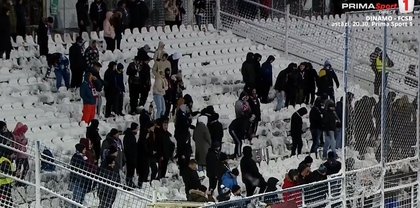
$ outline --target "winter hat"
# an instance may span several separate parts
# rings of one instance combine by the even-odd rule
[[[111,130],[109,134],[113,136],[119,133],[120,132],[116,129],[115,128],[111,129]]]
[[[327,172],[327,168],[322,164],[321,164],[318,169],[318,172],[322,174],[328,173]]]
[[[110,146],[108,150],[108,154],[111,155],[117,152],[118,152],[118,150],[116,146],[112,145],[113,146]]]
[[[105,160],[105,164],[108,165],[112,164],[115,160],[115,158],[111,156],[106,156]]]
[[[331,151],[327,153],[329,154],[327,155],[328,159],[334,159],[335,157],[335,156],[334,152]]]
[[[234,168],[231,172],[233,175],[238,176],[239,176],[239,170],[236,168]]]
[[[3,121],[0,121],[0,130],[1,130],[6,126],[8,125]]]
[[[52,17],[48,17],[47,20],[47,22],[52,24],[53,22],[54,24],[54,19]]]
[[[117,69],[119,70],[124,69],[124,68],[123,64],[119,63],[117,65]]]
[[[86,148],[85,145],[84,145],[80,143],[76,144],[75,147],[76,151],[81,152],[79,153],[84,152],[82,151]]]
[[[313,158],[310,156],[306,156],[304,160],[305,165],[306,164],[313,163]]]
[[[207,191],[207,187],[203,185],[202,184],[199,188],[200,191],[202,192],[206,192]]]
[[[222,152],[221,151],[219,158],[220,161],[224,161],[228,159],[228,157],[226,153]]]
[[[223,185],[221,185],[220,189],[221,187],[221,192],[225,195],[232,193],[231,192],[231,190],[227,187]]]
[[[178,52],[176,52],[173,54],[172,55],[173,60],[178,60],[183,56]]]
[[[134,122],[132,124],[131,122],[130,128],[133,130],[137,129],[139,125],[140,124],[138,124]]]
[[[233,193],[235,193],[241,189],[242,188],[238,185],[233,185],[232,190]]]

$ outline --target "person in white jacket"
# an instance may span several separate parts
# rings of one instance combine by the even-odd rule
[[[164,78],[164,73],[163,71],[159,71],[155,76],[155,81],[153,87],[153,95],[154,101],[156,105],[157,112],[156,113],[156,119],[157,119],[163,116],[165,112],[165,102],[164,97],[165,93],[168,88],[168,83],[165,77]]]
[[[106,50],[111,50],[112,52],[115,48],[115,31],[114,27],[111,23],[111,19],[113,15],[113,12],[109,11],[106,13],[106,17],[103,23],[104,34],[104,38],[106,42],[107,48],[106,46]]]

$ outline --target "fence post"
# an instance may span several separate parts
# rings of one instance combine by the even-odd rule
[[[349,64],[348,62],[349,48],[349,37],[350,29],[348,25],[349,21],[349,16],[346,12],[346,23],[345,32],[344,61],[344,68],[343,72],[344,92],[343,101],[342,106],[343,104],[342,119],[342,145],[341,147],[342,151],[342,158],[345,158],[342,160],[341,167],[342,171],[343,169],[343,179],[342,183],[343,183],[342,187],[344,190],[342,191],[343,195],[343,207],[347,207],[346,204],[347,198],[346,193],[346,159],[347,159],[346,155],[347,127],[347,120],[348,110],[347,105],[351,105],[351,103],[348,103],[347,99],[348,85],[348,79],[347,81]]]
[[[187,19],[188,25],[193,25],[194,23],[194,8],[193,1],[187,1]]]
[[[40,152],[41,154],[40,146],[40,142],[38,141],[36,141],[35,158],[35,172],[36,198],[36,203],[35,207],[41,207],[41,169],[40,164],[41,166]]]
[[[286,7],[286,23],[285,40],[285,54],[287,58],[288,56],[288,40],[289,34],[290,18],[290,4],[287,4]]]
[[[382,179],[381,186],[381,207],[383,208],[384,206],[385,199],[384,192],[385,187],[384,186],[385,181],[386,165],[386,160],[387,156],[386,152],[387,146],[386,148],[387,143],[386,126],[386,114],[387,116],[386,110],[387,106],[386,105],[387,101],[386,96],[387,76],[386,71],[386,67],[387,39],[387,26],[385,26],[383,31],[384,35],[383,41],[382,62],[382,71],[381,76],[382,74],[381,80],[382,78],[381,87],[381,138],[381,162],[382,170],[381,181]],[[387,24],[387,22],[384,23]]]
[[[216,29],[219,30],[220,30],[222,25],[221,22],[221,14],[220,12],[221,8],[221,4],[220,0],[216,0],[215,3],[215,7],[216,13],[215,11],[216,15],[215,13],[216,19],[215,21],[216,25]]]
[[[419,74],[417,74],[418,79],[418,83],[417,102],[417,112],[416,120],[417,118],[416,125],[416,139],[417,137],[416,144],[416,155],[419,161],[420,159],[420,84],[419,86],[420,80],[420,72]],[[419,52],[418,63],[417,69],[420,69],[420,54]],[[417,171],[417,181],[419,181],[420,179],[420,171]],[[417,202],[419,202],[420,198],[420,194],[417,194]],[[420,42],[419,40],[418,50],[420,50]],[[420,183],[419,183],[417,188],[419,188],[420,187]],[[420,39],[420,34],[419,37]],[[414,198],[413,199],[414,201]]]

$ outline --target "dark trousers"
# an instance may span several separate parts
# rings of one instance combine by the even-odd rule
[[[303,143],[301,135],[292,135],[292,144],[291,155],[296,155],[296,149],[299,156],[300,153],[301,155],[302,146],[303,148]]]
[[[5,57],[7,60],[10,59],[11,49],[12,48],[5,50],[0,50],[0,60],[2,58],[4,53],[5,53],[5,56],[7,57]]]
[[[216,188],[218,181],[216,176],[211,176],[213,177],[209,177],[209,190],[214,191]]]
[[[83,32],[87,32],[87,26],[85,25],[79,25],[79,36],[81,37]]]
[[[76,88],[80,87],[83,80],[83,75],[84,71],[83,68],[73,67],[70,68],[71,72],[71,80],[70,87],[72,88]]]
[[[183,159],[181,154],[178,153],[177,156],[178,154],[178,164],[180,172],[180,175],[182,175],[184,170],[188,167],[188,163],[190,159],[190,156],[187,156]]]
[[[334,103],[335,101],[335,95],[334,88],[332,87],[330,87],[327,92],[328,97],[329,95],[329,99],[331,99]]]
[[[159,178],[164,178],[166,177],[167,169],[168,164],[169,160],[168,158],[162,158],[164,159],[160,160],[159,165],[159,171],[160,173]]]
[[[261,89],[261,95],[260,93],[262,100],[261,98],[261,103],[268,103],[268,99],[269,91],[271,86],[267,85],[263,85]]]
[[[242,139],[244,138],[241,133],[233,131],[234,130],[229,130],[229,133],[233,139],[235,145],[234,152],[234,153],[236,157],[240,157],[242,152]]]
[[[115,49],[115,39],[114,39],[110,37],[104,37],[105,41],[107,46],[106,45],[106,50],[114,51]]]
[[[315,98],[315,92],[307,92],[305,95],[305,104],[314,104]]]
[[[121,39],[116,39],[116,49],[120,50],[121,49],[120,45],[121,47]]]
[[[138,108],[139,99],[141,91],[140,85],[134,84],[129,84],[129,87],[130,109],[131,112],[136,112],[137,106]]]
[[[114,107],[113,111],[118,115],[122,115],[123,105],[124,94],[120,93],[116,95],[115,96],[115,101],[114,101],[115,103],[113,107]]]
[[[295,106],[296,104],[297,92],[295,91],[288,91],[290,92],[286,92],[286,98],[285,107],[288,107],[290,105]]]
[[[131,162],[127,162],[126,164],[127,168],[126,166],[127,170],[126,177],[128,180],[130,177],[130,181],[134,176],[135,171],[136,167],[136,164],[130,161]]]
[[[259,122],[257,121],[253,121],[251,124],[250,131],[250,135],[252,135],[253,133],[254,137],[257,133],[258,127]],[[250,139],[252,139],[251,137]]]
[[[171,111],[171,108],[172,104],[170,98],[169,98],[165,96],[164,95],[165,103],[165,114],[164,112],[165,117],[166,117],[168,118]]]
[[[157,162],[156,158],[152,158],[149,160],[149,164],[151,169],[151,180],[153,180],[157,179],[158,173],[158,167],[156,163],[157,163]]]
[[[111,115],[111,111],[115,108],[114,105],[115,105],[116,95],[114,93],[116,92],[105,92],[106,103],[105,110],[105,116],[109,116]]]
[[[96,24],[92,22],[93,26],[92,24],[92,31],[99,31],[103,30],[103,19],[102,21],[98,21],[97,24]]]
[[[99,192],[98,195],[100,203],[99,204],[99,208],[111,208],[114,206],[112,206],[116,198],[116,194],[110,194],[106,192]]]
[[[140,95],[139,107],[140,106],[144,106],[144,108],[148,97],[148,96],[150,89],[148,88],[141,88]]]
[[[48,55],[49,51],[48,46],[48,42],[42,42],[38,42],[39,46],[40,56],[44,55],[44,56]],[[48,39],[46,40],[48,41]]]
[[[139,158],[137,165],[137,173],[139,177],[138,181],[140,186],[142,182],[146,182],[148,181],[149,171],[149,159],[147,158]]]
[[[26,36],[26,25],[24,24],[18,24],[17,27],[17,35],[22,36],[24,39]]]
[[[257,185],[259,186],[255,186],[251,183],[253,182],[247,182],[249,181],[244,182],[246,188],[247,196],[247,197],[252,196],[253,196],[256,188],[258,187],[260,188],[259,193],[260,194],[264,193],[266,188],[266,183],[265,181],[261,181],[261,178],[260,180],[260,184]]]

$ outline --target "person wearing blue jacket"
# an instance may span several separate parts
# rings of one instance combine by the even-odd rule
[[[48,69],[45,78],[49,78],[52,69],[54,69],[54,71],[56,78],[56,86],[57,90],[61,87],[62,83],[63,78],[64,79],[65,85],[69,90],[70,84],[70,79],[69,64],[69,60],[66,56],[65,54],[59,53],[55,53],[53,54],[49,54],[47,55]]]
[[[236,168],[235,168],[231,171],[226,171],[226,173],[222,176],[221,181],[222,181],[221,184],[226,187],[230,189],[232,189],[234,185],[238,185],[237,178],[238,175],[239,177],[239,170]],[[219,190],[219,193],[222,193],[222,190]]]
[[[124,67],[120,62],[117,66],[117,68],[115,71],[115,75],[114,79],[115,79],[116,98],[114,108],[115,106],[114,112],[119,116],[124,116],[123,112],[122,114],[123,106],[123,102],[125,90],[124,79],[124,75],[123,70],[124,72]]]
[[[272,63],[273,63],[275,59],[274,56],[270,55],[267,59],[266,62],[263,63],[261,67],[261,76],[262,80],[261,85],[261,103],[268,103],[268,96],[271,86],[273,86]]]
[[[88,72],[86,72],[84,76],[84,80],[81,85],[80,88],[80,95],[83,102],[83,112],[82,121],[83,121],[88,124],[92,120],[93,120],[95,116],[96,104],[96,100],[99,96],[97,91],[95,85],[99,85],[101,84],[98,79]]]

